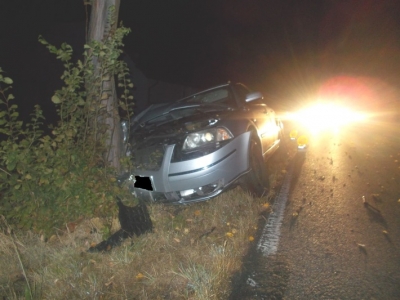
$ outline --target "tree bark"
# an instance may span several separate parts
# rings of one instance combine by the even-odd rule
[[[100,100],[101,96],[99,94],[100,107],[105,107],[106,111],[106,117],[98,120],[107,126],[106,139],[106,145],[109,149],[105,156],[106,161],[118,171],[119,173],[121,168],[120,164],[121,146],[122,131],[120,127],[120,120],[118,112],[118,101],[115,86],[115,79],[110,75],[110,80],[102,82],[102,89],[108,91],[108,98]],[[115,23],[111,26],[117,27],[118,15],[120,4],[120,0],[92,0],[92,4],[88,36],[89,42],[93,40],[102,41],[106,34],[108,15],[110,11],[109,8],[114,5]],[[93,62],[95,72],[95,76],[99,76],[100,64],[96,58]]]

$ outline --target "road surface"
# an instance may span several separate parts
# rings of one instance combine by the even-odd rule
[[[298,153],[291,161],[294,170],[289,170],[287,176],[292,174],[281,221],[278,227],[279,235],[277,249],[270,253],[261,247],[252,250],[245,260],[241,280],[246,283],[233,292],[231,299],[400,299],[400,125],[392,122],[385,123],[380,120],[371,121],[345,128],[338,132],[325,132],[309,138],[309,145],[305,153]]]

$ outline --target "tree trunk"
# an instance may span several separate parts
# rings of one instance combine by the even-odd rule
[[[105,99],[99,95],[100,107],[104,107],[106,110],[106,117],[98,120],[107,126],[106,139],[106,145],[109,149],[104,158],[120,173],[120,165],[121,145],[122,133],[118,111],[118,101],[115,86],[115,79],[110,75],[110,79],[102,82],[102,89],[108,91],[108,97]],[[89,27],[88,42],[93,40],[102,41],[106,33],[109,8],[114,5],[115,22],[112,26],[116,27],[117,25],[120,0],[92,0],[92,4]],[[99,76],[100,67],[99,62],[96,58],[93,62],[94,64],[95,76]]]

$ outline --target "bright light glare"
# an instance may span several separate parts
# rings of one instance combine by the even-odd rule
[[[335,131],[344,126],[350,123],[357,122],[361,121],[365,119],[365,115],[353,111],[348,108],[331,103],[318,103],[291,115],[290,118],[298,123],[302,127],[304,127],[313,133],[328,130],[333,130]]]

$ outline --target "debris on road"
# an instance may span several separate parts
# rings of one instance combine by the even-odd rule
[[[367,202],[365,196],[362,196],[363,203],[365,207],[371,209],[376,212],[380,214],[381,213],[379,209],[373,206]]]
[[[376,201],[381,201],[381,199],[380,194],[373,194],[371,195],[372,199],[374,199]]]

